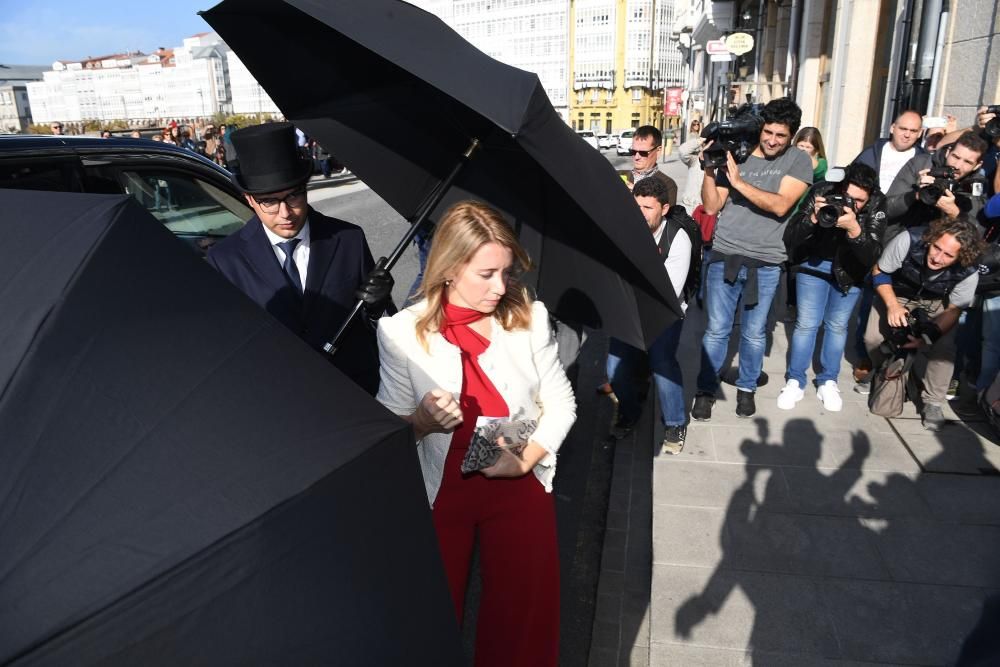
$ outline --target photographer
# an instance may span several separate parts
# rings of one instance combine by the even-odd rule
[[[978,281],[978,259],[984,247],[977,228],[966,216],[961,215],[955,220],[942,216],[926,229],[912,229],[900,234],[888,243],[872,273],[876,294],[865,333],[865,345],[877,369],[893,347],[918,350],[927,357],[922,398],[924,428],[938,430],[944,423],[942,409],[954,364],[954,329],[962,309],[972,304]],[[888,340],[889,351],[882,345]]]
[[[986,142],[973,132],[965,132],[951,145],[932,155],[925,154],[914,157],[904,166],[887,192],[887,207],[888,227],[886,238],[890,239],[903,230],[926,225],[943,215],[953,220],[964,212],[972,222],[976,220],[986,201],[984,183],[977,173],[982,164],[982,158],[989,148]]]
[[[836,412],[842,410],[842,400],[837,383],[841,360],[846,342],[848,322],[861,293],[861,287],[867,274],[879,259],[885,227],[885,198],[878,188],[878,178],[875,170],[865,164],[855,163],[847,167],[841,182],[819,182],[811,188],[799,210],[789,221],[784,236],[790,263],[797,266],[795,273],[798,302],[796,322],[792,337],[786,385],[778,396],[777,405],[780,409],[791,409],[803,398],[807,371],[811,363],[819,327],[823,324],[824,334],[820,357],[822,369],[816,378],[817,395],[826,410]]]
[[[787,259],[783,236],[787,216],[812,182],[813,165],[807,153],[791,146],[791,140],[800,125],[801,109],[789,99],[781,98],[768,103],[761,111],[763,124],[758,135],[748,138],[757,142],[752,151],[746,150],[746,161],[739,165],[731,149],[726,149],[724,167],[711,166],[716,160],[706,160],[702,191],[703,206],[707,214],[719,214],[712,250],[706,259],[705,285],[708,319],[702,350],[702,360],[692,418],[703,421],[710,419],[719,383],[719,372],[727,354],[728,344],[737,306],[742,303],[739,373],[736,414],[747,418],[756,412],[754,394],[763,364],[768,313],[779,282],[782,262]],[[712,154],[713,140],[703,151],[703,157]],[[738,144],[738,152],[743,157],[745,141]],[[761,127],[755,118],[754,127]]]
[[[939,146],[943,147],[955,142],[961,135],[967,132],[974,132],[986,141],[989,147],[983,158],[982,170],[986,183],[988,197],[1000,192],[1000,171],[997,167],[1000,156],[1000,104],[991,106],[982,106],[977,109],[976,122],[973,126],[959,130],[950,132],[942,137],[939,142]]]

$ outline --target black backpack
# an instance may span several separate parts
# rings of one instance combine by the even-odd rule
[[[658,246],[660,253],[664,258],[668,255],[671,244],[675,235],[682,230],[686,233],[691,243],[691,255],[688,273],[681,294],[683,301],[690,303],[698,293],[700,285],[703,248],[703,242],[700,227],[686,212],[681,206],[674,206],[670,210],[664,224],[666,225]]]

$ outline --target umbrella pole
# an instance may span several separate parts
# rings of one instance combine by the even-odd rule
[[[423,207],[417,218],[389,256],[380,258],[375,267],[391,271],[409,245],[418,230],[443,197],[445,193],[455,180],[462,167],[466,164],[480,144],[479,138],[473,138],[468,148],[445,179],[437,186]],[[331,356],[335,355],[345,331],[363,307],[363,302],[360,298],[331,341],[323,345],[323,351]]]

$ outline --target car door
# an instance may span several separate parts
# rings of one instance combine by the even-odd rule
[[[88,164],[87,169],[89,179],[111,179],[119,185],[123,193],[131,196],[176,236],[203,255],[213,243],[240,229],[253,212],[233,186],[227,182],[172,164],[160,165],[153,163],[119,164],[102,160],[102,164]]]

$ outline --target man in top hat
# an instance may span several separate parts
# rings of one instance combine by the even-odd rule
[[[373,396],[378,389],[379,370],[374,322],[389,304],[393,280],[387,271],[376,268],[362,229],[353,224],[323,215],[308,205],[306,185],[312,171],[312,162],[301,157],[296,144],[294,127],[289,123],[271,123],[240,129],[231,137],[240,156],[240,172],[232,177],[256,215],[238,232],[215,244],[208,252],[208,262],[247,295],[318,351],[331,340],[360,297],[364,302],[366,316],[356,318],[347,331],[332,362]]]

